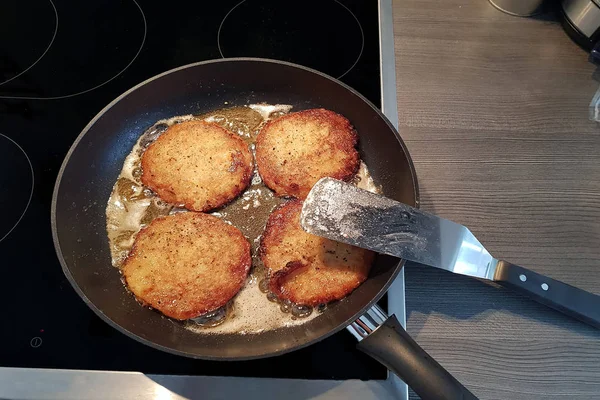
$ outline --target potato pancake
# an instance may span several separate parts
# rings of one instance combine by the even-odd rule
[[[207,211],[222,206],[236,197],[249,185],[253,171],[252,155],[246,143],[235,134],[215,124],[199,120],[191,120],[172,125],[153,143],[147,148],[142,157],[142,183],[158,194],[164,201],[176,205],[182,205],[192,211]]]
[[[270,216],[260,244],[260,257],[270,274],[269,289],[281,299],[287,299],[297,304],[315,306],[343,298],[366,280],[374,258],[373,252],[306,233],[301,227],[299,219],[302,208],[302,201],[292,200],[274,211]]]
[[[261,129],[256,142],[256,159],[259,172],[266,185],[279,196],[289,196],[303,199],[318,180],[324,177],[330,177],[342,180],[349,180],[357,172],[360,162],[359,155],[356,149],[358,135],[348,120],[340,114],[324,109],[311,109],[285,115],[269,122]]]
[[[250,244],[238,229],[216,217],[207,214],[191,212],[184,212],[155,219],[145,228],[138,233],[131,252],[123,263],[122,272],[126,284],[139,301],[160,311],[167,316],[180,320],[193,318],[223,306],[243,287],[251,265]]]

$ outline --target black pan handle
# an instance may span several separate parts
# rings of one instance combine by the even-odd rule
[[[600,329],[600,296],[588,292],[559,281],[552,279],[517,265],[504,261],[499,261],[494,277],[494,281],[506,287],[516,290],[525,294],[539,302],[595,327]]]
[[[357,348],[377,360],[397,375],[424,400],[477,400],[477,398],[418,345],[404,329],[394,315],[386,318],[385,314],[379,307],[374,306],[362,317],[357,320],[348,328],[359,340]]]

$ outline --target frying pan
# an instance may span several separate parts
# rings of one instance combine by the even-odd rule
[[[106,230],[105,206],[124,160],[143,131],[158,120],[178,115],[204,113],[228,105],[237,106],[255,103],[292,104],[294,110],[322,107],[342,114],[350,120],[359,134],[359,150],[374,179],[386,196],[413,206],[418,204],[418,185],[412,161],[399,134],[377,108],[353,89],[322,73],[290,63],[262,59],[240,58],[201,62],[174,69],[147,80],[121,95],[101,111],[85,128],[72,145],[62,165],[54,188],[51,218],[54,243],[65,274],[77,292],[92,310],[106,322],[134,339],[161,350],[189,357],[213,360],[242,360],[274,356],[310,345],[352,324],[353,333],[360,339],[359,348],[376,358],[401,377],[423,398],[438,399],[476,398],[411,340],[393,316],[386,321],[386,316],[373,306],[381,298],[403,266],[403,261],[385,256],[378,257],[367,281],[344,300],[331,305],[322,315],[302,325],[266,331],[258,334],[199,335],[147,308],[141,307],[123,286],[118,271],[112,266]]]

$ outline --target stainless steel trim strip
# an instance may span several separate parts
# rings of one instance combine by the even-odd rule
[[[15,400],[29,400],[33,399],[48,400],[103,400],[107,399],[118,400],[141,399],[149,400],[218,399],[241,399],[256,400],[268,398],[283,398],[293,400],[303,400],[311,398],[328,399],[349,398],[372,399],[394,399],[393,388],[385,381],[359,381],[355,380],[339,381],[276,379],[221,377],[147,375],[137,372],[62,370],[13,368],[0,368],[0,398]]]
[[[395,54],[394,43],[392,5],[392,0],[379,0],[379,22],[380,58],[380,77],[382,110],[384,114],[393,125],[398,129],[398,114],[396,84]]]
[[[380,57],[381,100],[383,113],[394,126],[398,129],[398,111],[396,81],[396,71],[393,26],[394,28],[393,15],[392,0],[379,0]],[[388,313],[395,315],[402,326],[406,327],[405,290],[404,270],[401,270],[394,282],[390,287],[388,291]],[[397,398],[403,400],[408,400],[408,386],[394,374],[390,373],[387,380],[395,389]]]

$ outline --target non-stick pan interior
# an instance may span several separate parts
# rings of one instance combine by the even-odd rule
[[[53,198],[52,221],[55,244],[65,273],[77,291],[91,308],[107,322],[131,336],[153,346],[175,353],[206,359],[247,359],[277,354],[310,344],[342,328],[382,295],[399,270],[398,261],[391,258],[380,257],[368,280],[347,298],[330,306],[324,314],[300,326],[269,331],[253,335],[200,335],[187,330],[180,324],[140,306],[124,288],[117,270],[112,266],[105,226],[105,207],[113,185],[120,171],[124,159],[141,133],[157,120],[177,115],[206,112],[217,108],[263,102],[274,104],[293,104],[293,110],[321,107],[341,113],[353,123],[360,136],[360,153],[369,168],[376,183],[381,185],[385,195],[414,206],[417,198],[416,180],[411,161],[401,141],[391,126],[378,110],[353,90],[320,73],[290,64],[256,59],[229,59],[195,64],[174,70],[151,79],[130,90],[101,111],[80,135],[67,156],[59,175]]]

